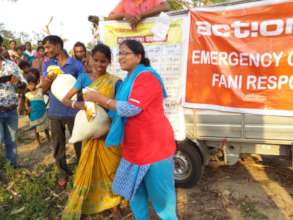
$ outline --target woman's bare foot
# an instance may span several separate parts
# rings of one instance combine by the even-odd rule
[[[122,219],[122,215],[120,210],[119,207],[113,207],[111,210],[112,216],[114,220],[118,220]]]
[[[65,178],[59,178],[57,182],[57,187],[58,185],[59,189],[64,190],[66,187],[68,180]]]

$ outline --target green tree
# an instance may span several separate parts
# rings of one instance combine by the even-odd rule
[[[171,10],[177,10],[189,8],[189,4],[188,1],[171,0],[170,0],[168,0],[168,2],[171,8]]]
[[[171,7],[171,11],[172,10],[186,9],[198,6],[207,5],[209,5],[219,3],[226,2],[229,0],[168,0],[169,3]]]
[[[2,23],[0,23],[0,34],[4,39],[3,47],[4,46],[8,48],[8,44],[9,40],[13,39],[17,39],[16,38],[13,32],[9,30],[6,29],[4,24]],[[16,43],[20,43],[20,39],[19,41]]]
[[[10,39],[14,38],[14,36],[13,32],[12,32],[8,30],[7,31],[3,23],[0,23],[0,34],[5,38],[9,38]]]
[[[3,23],[0,23],[0,34],[4,39],[4,43],[3,45],[8,48],[9,41],[13,39],[14,40],[16,40],[17,45],[21,45],[22,44],[26,41],[31,41],[30,35],[24,32],[16,33],[9,30],[7,30],[7,29]]]
[[[21,42],[24,42],[31,41],[31,38],[29,34],[25,32],[22,32],[18,33],[18,38],[20,38]]]

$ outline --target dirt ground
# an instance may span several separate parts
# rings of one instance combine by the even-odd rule
[[[206,167],[201,181],[195,186],[189,189],[177,188],[177,203],[178,215],[180,220],[222,220],[226,219],[241,220],[248,220],[252,219],[261,220],[280,220],[293,219],[293,170],[289,158],[267,157],[263,158],[255,156],[248,156],[233,166],[221,166],[217,164],[213,164]],[[20,143],[18,149],[19,160],[21,165],[28,167],[41,163],[47,164],[53,162],[51,145],[43,138],[44,143],[38,147],[33,132],[27,132],[20,137]],[[68,152],[70,155],[73,151],[72,146],[68,145]],[[122,219],[133,219],[129,214]],[[158,219],[154,215],[151,219]]]
[[[243,219],[267,219],[274,220],[293,219],[293,170],[289,168],[290,164],[289,160],[284,160],[277,158],[266,158],[262,160],[261,159],[250,156],[244,160],[233,166],[212,166],[206,167],[204,175],[198,185],[190,189],[178,189],[177,193],[178,201],[178,212],[181,219],[187,220],[192,219],[196,220],[217,219],[217,220],[228,219],[238,220]]]

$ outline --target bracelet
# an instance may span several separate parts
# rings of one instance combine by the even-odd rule
[[[71,106],[74,110],[76,102],[76,101],[72,101]]]

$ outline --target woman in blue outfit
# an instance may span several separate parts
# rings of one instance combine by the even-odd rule
[[[148,202],[150,201],[155,211],[160,218],[164,220],[176,220],[176,196],[174,184],[173,167],[173,162],[172,157],[175,151],[175,142],[172,128],[164,113],[163,104],[163,100],[166,96],[166,92],[161,77],[154,69],[150,67],[150,62],[145,56],[144,48],[140,42],[133,40],[125,40],[120,44],[119,59],[121,69],[129,72],[119,89],[115,99],[110,99],[94,91],[88,91],[84,94],[86,100],[95,102],[100,105],[110,110],[110,116],[112,119],[112,124],[109,132],[106,138],[106,146],[110,146],[122,144],[122,157],[112,187],[113,192],[118,194],[130,201],[130,206],[134,215],[137,220],[145,220],[150,219],[148,207]]]

